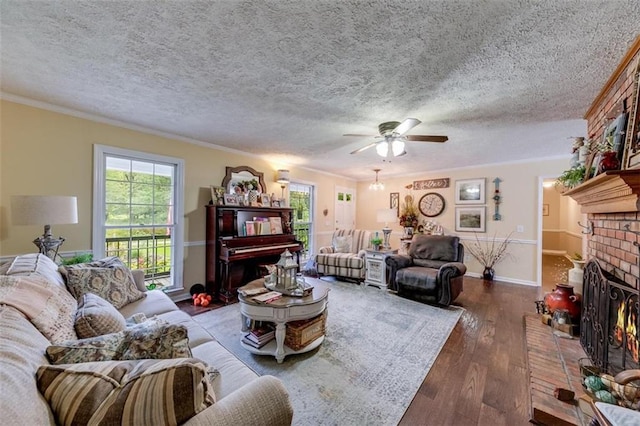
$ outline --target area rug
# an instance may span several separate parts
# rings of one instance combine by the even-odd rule
[[[413,398],[462,313],[462,309],[452,307],[445,309],[431,306],[402,298],[374,287],[334,281],[330,284],[326,339],[319,348],[304,354],[287,356],[282,364],[278,364],[274,357],[254,355],[243,349],[239,343],[241,338],[239,304],[234,304],[193,317],[225,347],[261,375],[273,375],[282,380],[289,391],[294,409],[294,425],[396,425]]]

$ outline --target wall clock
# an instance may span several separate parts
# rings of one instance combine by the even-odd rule
[[[434,217],[440,215],[444,211],[445,205],[445,200],[440,194],[436,193],[427,193],[420,198],[419,205],[419,209],[422,214],[427,217]]]

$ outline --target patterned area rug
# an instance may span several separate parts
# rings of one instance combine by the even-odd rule
[[[282,364],[277,364],[275,357],[254,355],[243,349],[239,343],[241,338],[239,305],[235,304],[199,315],[193,318],[202,325],[228,349],[261,375],[272,375],[281,379],[290,393],[294,410],[294,425],[397,425],[462,313],[462,308],[439,308],[405,299],[374,287],[334,281],[330,285],[326,339],[319,348],[304,354],[287,356]]]

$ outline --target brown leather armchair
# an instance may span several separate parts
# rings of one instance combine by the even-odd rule
[[[390,273],[388,289],[397,291],[399,295],[424,302],[434,303],[447,306],[451,304],[463,290],[463,277],[466,272],[466,267],[463,263],[464,255],[464,247],[459,241],[459,237],[455,236],[427,235],[415,235],[409,247],[408,255],[391,255],[386,258],[386,263]]]

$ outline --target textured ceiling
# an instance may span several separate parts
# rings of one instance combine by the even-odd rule
[[[373,178],[372,168],[381,167],[380,177],[500,162],[569,154],[570,136],[585,135],[584,113],[640,31],[640,1],[544,1],[412,1],[294,0],[272,1],[50,1],[0,0],[1,38],[1,90],[5,97],[22,97],[261,156],[283,163],[308,167],[358,179]],[[449,135],[447,144],[409,142],[406,155],[386,164],[371,149],[356,155],[348,154],[374,139],[341,136],[345,133],[376,134],[380,121],[401,121],[410,116],[423,121],[408,134]]]

